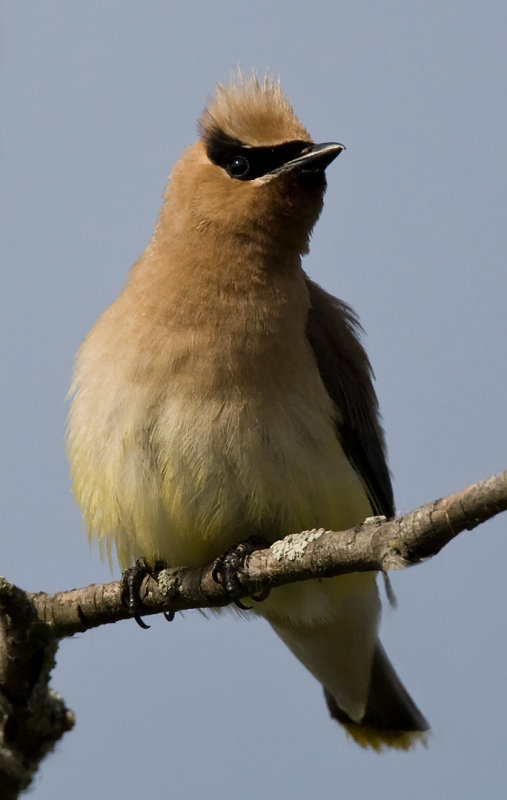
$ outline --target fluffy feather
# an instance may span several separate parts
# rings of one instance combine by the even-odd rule
[[[269,165],[287,153],[311,152],[311,140],[275,81],[267,77],[262,83],[253,75],[220,87],[200,121],[201,138],[183,154],[173,169],[152,241],[133,268],[121,296],[105,311],[83,343],[76,358],[68,430],[68,446],[74,490],[89,532],[109,555],[115,549],[123,568],[139,557],[173,566],[203,564],[254,532],[272,540],[312,526],[347,530],[375,511],[392,513],[392,493],[371,373],[352,312],[308,280],[300,265],[322,205],[325,182],[322,169],[304,172],[293,167],[264,175],[259,167],[251,180],[236,180],[227,159],[240,155],[240,167],[254,157]],[[379,604],[374,574],[360,574],[278,588],[256,608],[326,689],[332,714],[362,743],[371,740],[401,747],[427,725],[394,674],[380,663],[377,635]],[[209,137],[227,137],[223,165],[208,158]],[[401,715],[410,733],[399,730],[394,743],[391,728]],[[388,686],[389,704],[379,702]],[[277,148],[274,154],[248,148]]]
[[[205,139],[218,128],[230,137],[252,146],[264,146],[275,145],[293,140],[311,140],[309,134],[299,121],[291,105],[283,93],[279,81],[268,75],[260,82],[255,72],[246,78],[239,70],[231,75],[231,80],[228,85],[218,84],[215,98],[210,100],[199,122],[201,134]]]

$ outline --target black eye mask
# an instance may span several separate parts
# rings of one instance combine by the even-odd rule
[[[292,141],[273,146],[250,147],[235,139],[226,135],[221,131],[215,130],[208,139],[206,143],[206,150],[209,160],[224,169],[232,178],[245,181],[252,180],[272,172],[292,160],[299,157],[305,149],[311,146],[311,142],[299,140]]]

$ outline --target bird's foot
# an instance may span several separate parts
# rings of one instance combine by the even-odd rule
[[[253,535],[244,541],[234,545],[229,548],[213,562],[212,576],[215,582],[219,583],[236,606],[244,610],[249,610],[252,608],[243,604],[240,599],[244,592],[238,576],[245,571],[244,566],[249,555],[256,550],[265,549],[271,545],[263,537]],[[258,603],[263,600],[269,595],[270,589],[266,588],[250,597]]]
[[[140,595],[140,591],[142,583],[146,576],[153,576],[153,570],[143,558],[137,560],[134,566],[126,569],[122,572],[121,585],[121,597],[123,605],[127,608],[129,615],[135,619],[138,625],[144,629],[150,628],[150,625],[146,624],[141,617],[144,605]],[[172,621],[175,615],[174,611],[163,612],[166,620]],[[155,570],[161,569],[165,565],[156,563]]]

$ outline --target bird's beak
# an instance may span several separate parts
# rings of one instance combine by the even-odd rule
[[[343,144],[331,142],[318,144],[310,144],[298,157],[287,162],[269,173],[269,175],[278,175],[296,169],[303,172],[317,172],[325,170],[332,161],[346,148]]]

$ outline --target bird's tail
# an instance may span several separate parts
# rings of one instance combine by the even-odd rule
[[[390,662],[381,644],[378,641],[373,658],[372,669],[367,701],[364,713],[360,721],[354,721],[341,709],[331,693],[324,686],[324,693],[331,716],[343,725],[348,733],[360,746],[380,751],[389,747],[402,750],[409,750],[419,741],[426,743],[425,731],[429,730],[429,724],[415,704],[400,680]]]
[[[374,605],[367,597],[362,604],[357,593],[342,615],[330,623],[297,624],[287,619],[268,619],[274,629],[296,656],[321,683],[331,716],[343,725],[350,736],[361,746],[379,751],[389,747],[407,751],[419,741],[425,742],[424,732],[430,727],[399,679],[376,636],[377,620]]]

